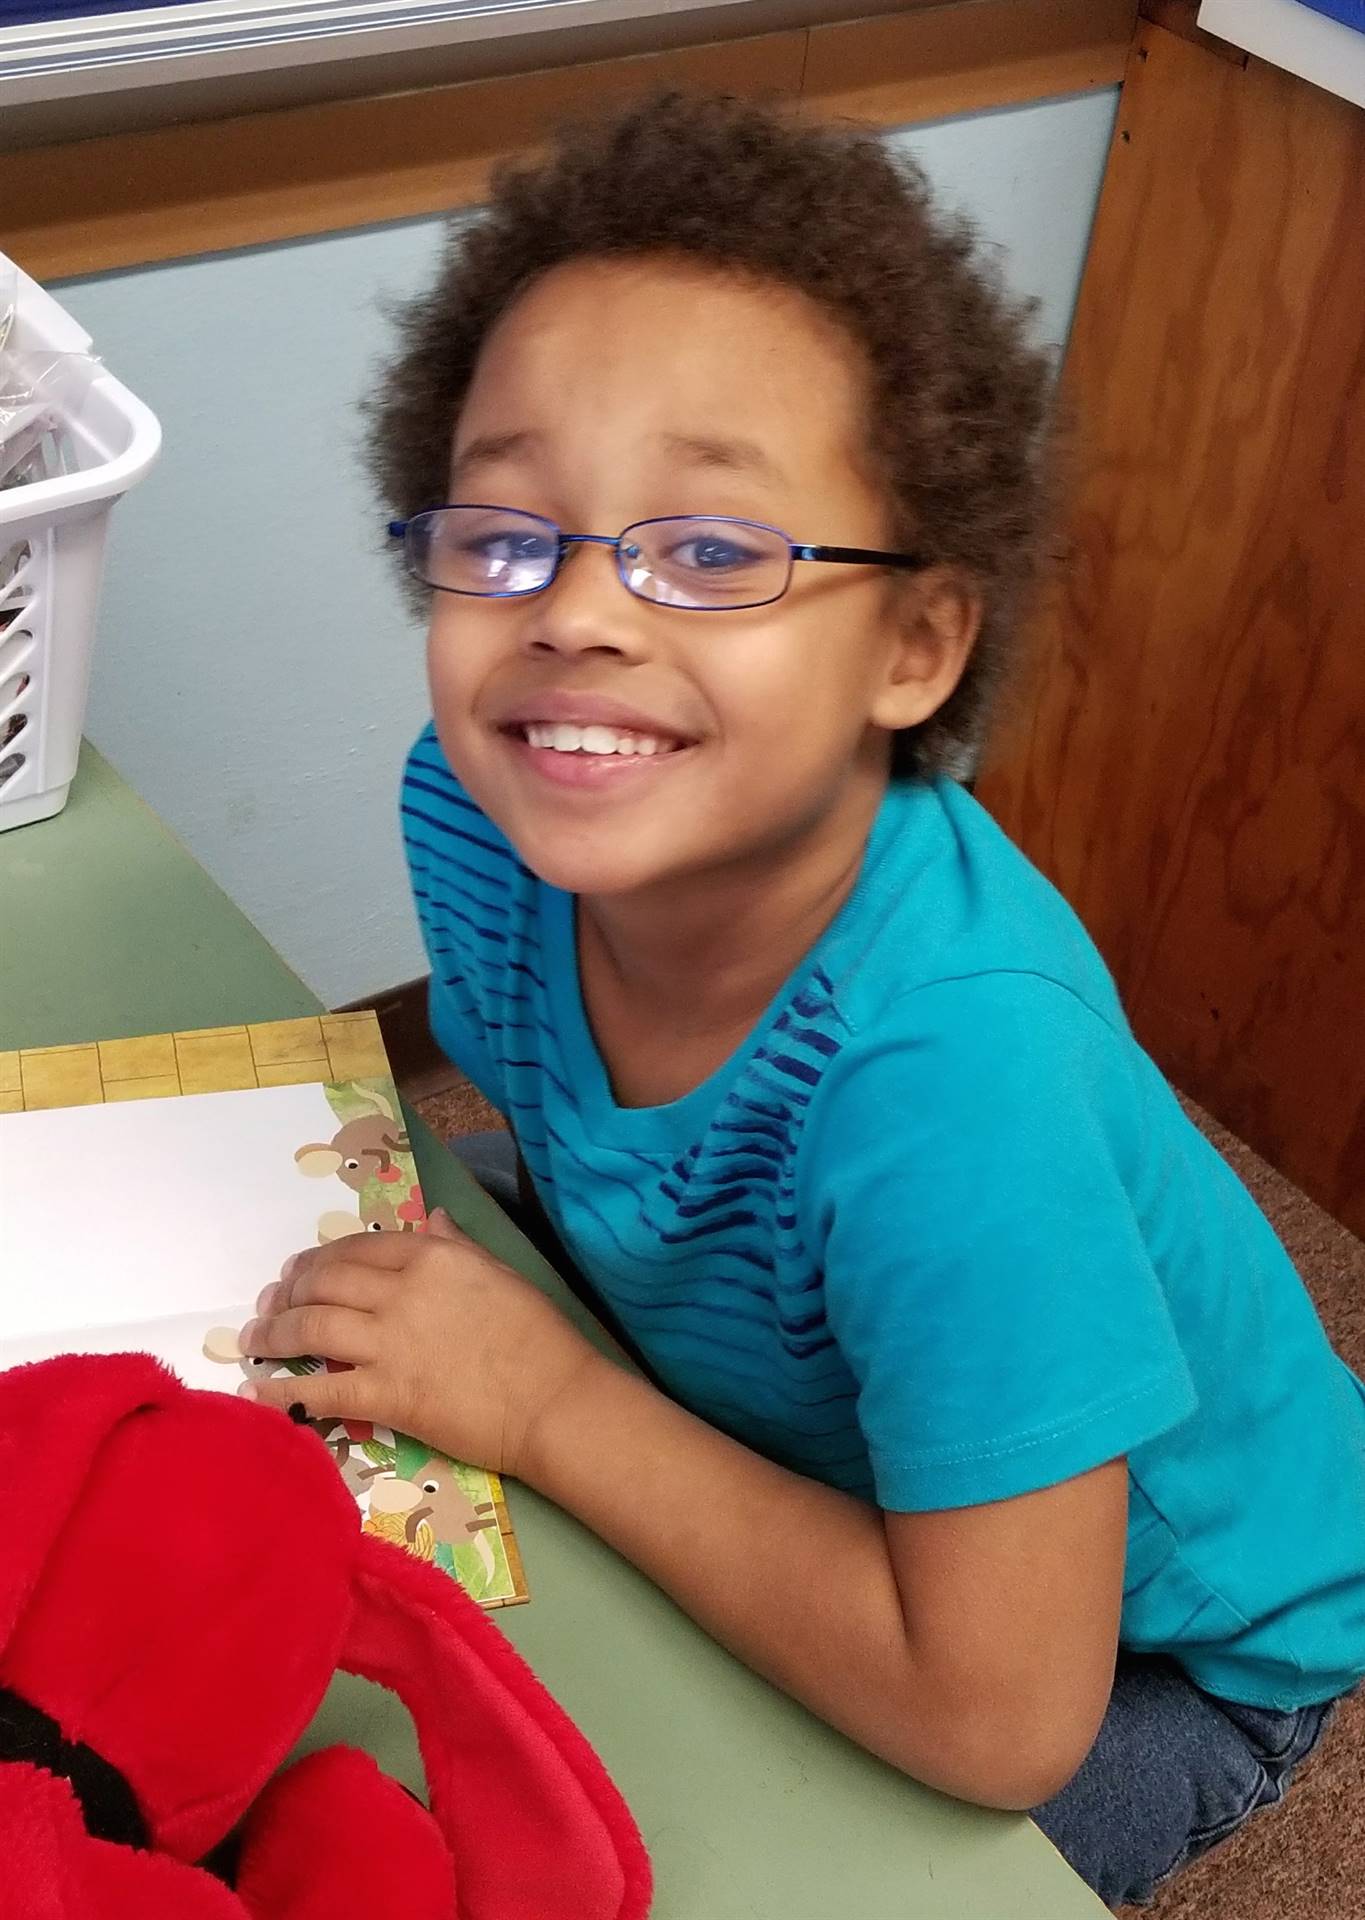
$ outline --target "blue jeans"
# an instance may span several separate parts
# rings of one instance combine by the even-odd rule
[[[1164,1881],[1229,1836],[1259,1809],[1281,1800],[1294,1772],[1318,1744],[1337,1702],[1280,1713],[1221,1701],[1199,1690],[1173,1659],[1120,1651],[1110,1704],[1091,1752],[1067,1787],[1031,1815],[1075,1871],[1110,1907],[1147,1904]],[[465,1136],[449,1143],[484,1186],[562,1272],[568,1264],[546,1223],[527,1216],[518,1199],[514,1141],[506,1132]]]
[[[1031,1815],[1083,1880],[1111,1907],[1148,1904],[1163,1882],[1231,1835],[1259,1809],[1280,1802],[1296,1769],[1316,1747],[1337,1704],[1333,1701],[1284,1713],[1224,1702],[1199,1690],[1173,1659],[1120,1651],[1111,1701],[1095,1743],[1077,1774],[1059,1794]]]

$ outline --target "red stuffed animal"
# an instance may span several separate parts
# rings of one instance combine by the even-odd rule
[[[69,1356],[0,1373],[0,1484],[8,1490],[0,1587],[0,1914],[7,1920],[618,1920],[641,1920],[651,1899],[648,1861],[632,1819],[593,1751],[496,1628],[447,1576],[358,1529],[355,1507],[318,1436],[275,1411],[219,1394],[190,1390],[148,1356]],[[337,1667],[385,1684],[411,1711],[426,1769],[430,1812],[359,1751],[332,1747],[276,1772],[310,1721]]]

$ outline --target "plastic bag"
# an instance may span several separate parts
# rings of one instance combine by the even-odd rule
[[[97,357],[83,352],[58,352],[46,349],[20,350],[11,343],[17,309],[18,277],[12,263],[0,256],[0,491],[47,477],[65,468],[58,446],[63,415],[74,408],[81,394],[101,368]]]
[[[0,254],[0,355],[3,354],[12,326],[17,305],[17,270],[11,262]]]

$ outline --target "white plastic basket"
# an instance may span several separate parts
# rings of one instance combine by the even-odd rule
[[[78,761],[109,515],[116,501],[148,472],[160,449],[160,426],[151,411],[92,359],[80,377],[61,384],[60,398],[29,425],[40,431],[35,476],[0,490],[0,831],[51,816],[64,806]],[[51,296],[20,270],[16,310],[7,346],[18,353],[90,353],[92,340]]]

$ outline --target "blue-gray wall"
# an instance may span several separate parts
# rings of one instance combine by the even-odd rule
[[[393,797],[402,754],[426,716],[420,634],[402,608],[358,462],[355,404],[386,345],[379,299],[419,287],[433,263],[439,224],[424,220],[60,284],[57,295],[89,331],[106,364],[161,417],[165,450],[154,474],[116,510],[96,648],[88,734],[327,1003],[338,1004],[425,971],[402,869]],[[945,202],[965,209],[1000,251],[1010,284],[1041,299],[1040,338],[1062,344],[1070,322],[1117,102],[1111,90],[904,130],[888,137],[917,152]]]

